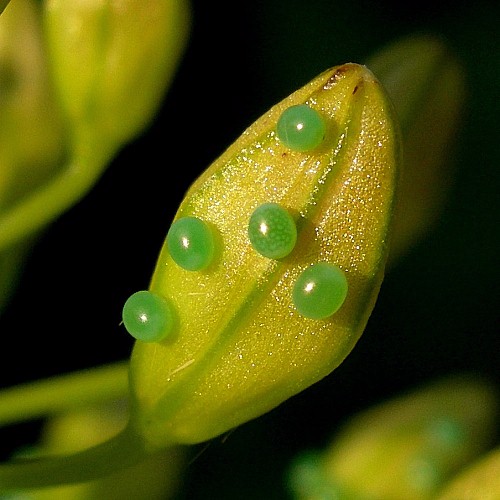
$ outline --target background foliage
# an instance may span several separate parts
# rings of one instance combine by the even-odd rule
[[[0,322],[2,341],[0,376],[3,386],[128,357],[132,342],[119,324],[123,301],[134,291],[147,286],[158,252],[179,202],[190,183],[255,119],[275,103],[325,69],[348,61],[363,62],[373,51],[400,36],[414,32],[429,32],[443,36],[465,65],[469,95],[462,128],[457,138],[456,176],[444,214],[432,232],[387,274],[378,302],[365,333],[352,354],[331,376],[259,419],[208,445],[192,448],[193,456],[201,452],[188,468],[182,499],[222,499],[287,498],[282,479],[291,458],[301,449],[325,445],[340,424],[352,413],[440,375],[468,371],[484,374],[500,385],[498,341],[499,297],[498,235],[500,143],[499,136],[500,40],[497,33],[500,5],[495,1],[390,3],[278,0],[234,4],[229,8],[197,0],[193,4],[193,31],[188,51],[156,121],[145,134],[122,151],[89,196],[59,219],[40,239],[27,263],[21,285]],[[40,425],[36,422],[1,430],[2,452],[32,441]]]

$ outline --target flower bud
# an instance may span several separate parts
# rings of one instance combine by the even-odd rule
[[[188,12],[186,0],[151,0],[146,2],[139,0],[47,0],[45,10],[45,28],[56,88],[64,110],[75,134],[77,142],[81,140],[95,142],[111,150],[121,146],[143,130],[156,112],[176,68],[187,39]]]
[[[158,260],[149,291],[143,303],[133,300],[138,322],[137,339],[131,361],[132,423],[153,447],[175,442],[195,443],[210,439],[262,414],[329,374],[350,352],[363,331],[376,299],[383,275],[396,184],[399,143],[391,107],[381,86],[369,70],[357,64],[347,64],[328,70],[266,112],[196,180],[181,203]],[[170,321],[158,321],[159,310]]]
[[[436,37],[422,35],[408,37],[390,44],[369,59],[367,65],[385,87],[394,104],[401,127],[403,146],[403,166],[390,255],[390,264],[422,237],[438,219],[452,183],[453,171],[452,154],[464,104],[465,86],[463,69],[446,44]]]
[[[471,377],[457,376],[438,381],[428,386],[368,410],[350,419],[324,452],[312,453],[298,457],[290,471],[290,486],[296,499],[311,500],[319,497],[317,493],[322,492],[336,498],[368,498],[388,500],[425,500],[432,499],[448,478],[487,448],[493,440],[496,424],[498,401],[492,387],[483,380]]]

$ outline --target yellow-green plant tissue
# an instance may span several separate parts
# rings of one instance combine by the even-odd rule
[[[161,342],[136,342],[131,361],[132,420],[148,443],[160,446],[174,442],[193,443],[204,441],[258,416],[329,374],[351,351],[362,332],[376,300],[384,272],[397,180],[399,153],[399,137],[391,106],[381,85],[366,66],[347,64],[329,69],[272,108],[244,132],[193,184],[182,202],[162,250],[150,286],[150,292],[166,300],[173,309],[175,324]],[[202,245],[196,242],[207,239],[214,244]]]

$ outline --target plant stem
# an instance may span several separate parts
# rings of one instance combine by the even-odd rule
[[[24,198],[0,215],[0,251],[38,230],[42,228],[84,196],[93,186],[112,157],[111,153],[104,147],[101,152],[96,144],[94,149],[90,152],[83,148],[83,154],[80,150],[74,154],[68,163],[63,167],[62,171],[49,182]]]
[[[147,456],[147,452],[143,439],[129,426],[117,435],[109,440],[92,448],[70,455],[40,457],[40,458],[14,460],[0,465],[0,491],[11,491],[21,489],[35,488],[82,482],[98,479],[105,476],[136,464]]]
[[[128,395],[128,361],[123,361],[96,368],[90,369],[58,376],[45,380],[38,381],[5,389],[0,392],[0,425],[41,417],[87,405],[124,398]]]

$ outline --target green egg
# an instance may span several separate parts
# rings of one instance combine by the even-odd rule
[[[296,243],[297,237],[297,231],[294,219],[286,209],[275,203],[266,203],[258,207],[252,214],[249,221],[248,230],[248,235],[251,243],[255,250],[262,255],[271,259],[281,259],[288,255],[293,249]]]
[[[326,130],[326,124],[319,112],[304,104],[289,107],[282,113],[277,123],[277,134],[279,139],[289,148],[295,151],[303,152],[312,150],[318,147],[322,142],[325,136]]]
[[[174,316],[173,311],[168,301],[162,297],[149,291],[138,291],[129,297],[124,305],[122,315],[124,325],[129,334],[136,339],[145,342],[158,342],[166,338],[172,331],[174,323]]]
[[[169,252],[174,261],[181,267],[190,271],[196,271],[201,270],[209,266],[213,259],[215,246],[214,241],[214,236],[212,230],[207,223],[196,217],[183,217],[173,223],[167,235],[167,244]]]
[[[348,287],[348,283],[344,273],[339,267],[326,262],[319,262],[309,267],[300,274],[294,286],[292,294],[293,302],[298,312],[305,317],[312,319],[325,319],[337,312],[344,302],[347,295]]]

